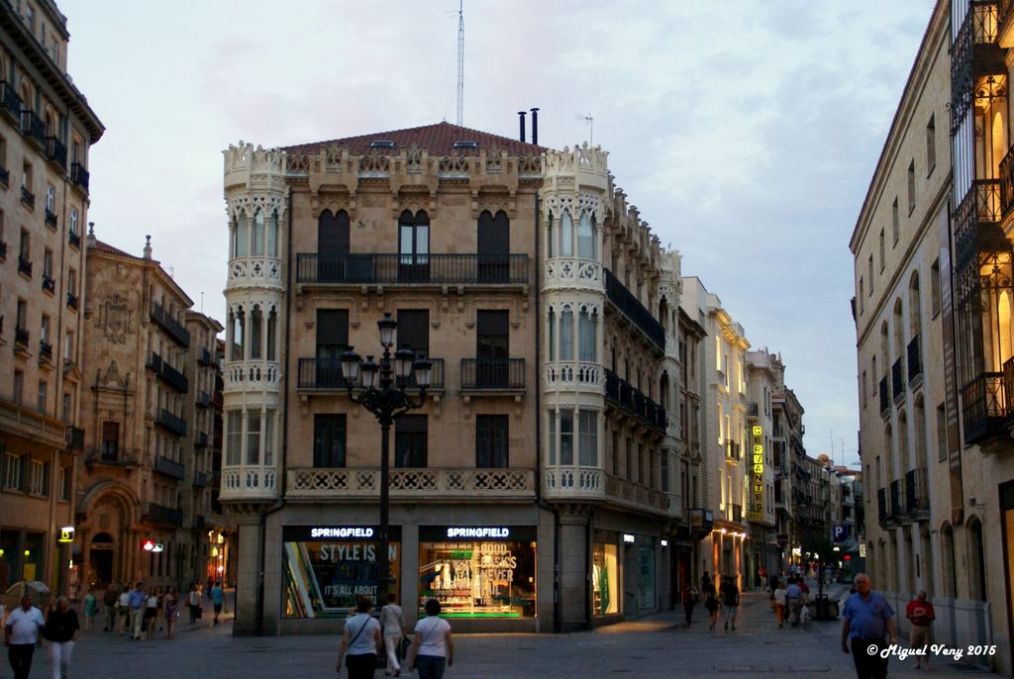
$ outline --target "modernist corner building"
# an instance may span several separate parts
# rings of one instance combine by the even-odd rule
[[[433,361],[432,383],[421,407],[396,419],[391,444],[389,553],[394,590],[411,620],[427,598],[436,597],[462,631],[547,631],[574,629],[660,611],[674,602],[678,577],[696,578],[694,541],[712,529],[688,504],[699,495],[700,457],[682,432],[673,405],[680,400],[679,255],[663,249],[608,173],[607,152],[586,146],[560,150],[443,123],[272,150],[241,144],[225,150],[224,187],[230,233],[224,396],[225,437],[221,499],[239,526],[236,633],[282,634],[337,630],[359,594],[376,595],[381,429],[373,415],[349,400],[339,358],[350,345],[362,356],[381,354],[377,323],[386,313],[397,321],[397,344]]]

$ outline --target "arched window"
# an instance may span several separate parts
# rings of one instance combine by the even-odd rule
[[[553,213],[549,212],[547,218],[547,257],[553,257],[555,249],[554,246],[555,242],[554,225]]]
[[[399,280],[409,282],[425,282],[429,280],[429,250],[430,224],[427,212],[420,210],[414,216],[410,211],[406,210],[400,214],[398,225],[399,233]]]
[[[231,312],[232,341],[230,357],[231,361],[240,361],[245,360],[244,352],[245,336],[245,322],[243,309],[239,308],[236,312]]]
[[[266,359],[270,361],[277,361],[277,310],[273,307],[268,314],[267,333],[267,352]]]
[[[912,338],[919,336],[921,328],[921,310],[920,287],[918,272],[913,272],[910,282],[909,289],[909,337]]]
[[[569,306],[562,309],[560,324],[560,360],[573,360],[573,314],[572,310]]]
[[[270,217],[267,234],[267,246],[266,255],[273,257],[278,257],[278,238],[279,218],[277,210],[272,210]]]
[[[556,344],[555,340],[556,336],[556,317],[555,310],[550,306],[548,314],[548,361],[556,361]]]
[[[235,257],[247,257],[249,253],[249,231],[248,218],[245,211],[240,211],[237,216],[236,223],[236,240]]]
[[[579,314],[579,361],[594,362],[597,360],[597,314],[584,307]]]
[[[262,358],[263,320],[263,314],[259,305],[254,305],[251,314],[250,352],[250,358],[254,360],[258,360]]]
[[[264,213],[262,209],[257,209],[254,215],[251,242],[251,256],[262,256],[264,253],[264,232],[265,226]]]
[[[559,233],[560,239],[560,257],[573,257],[573,222],[569,210],[564,210],[561,217]]]
[[[904,357],[905,347],[902,300],[897,298],[893,312],[894,346],[894,358],[895,362]]]
[[[953,535],[953,530],[950,524],[945,522],[942,527],[940,533],[941,539],[940,549],[942,561],[943,589],[943,596],[950,598],[956,597],[957,591],[957,577],[955,565],[955,559]]]
[[[593,217],[586,211],[580,214],[578,226],[578,256],[582,258],[591,259],[595,259],[595,232],[593,224]]]

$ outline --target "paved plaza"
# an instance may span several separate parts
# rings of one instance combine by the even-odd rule
[[[803,629],[776,628],[765,593],[745,594],[736,631],[709,633],[704,608],[698,605],[690,631],[679,628],[677,612],[669,612],[638,621],[621,623],[591,631],[561,635],[499,634],[458,635],[455,639],[458,663],[445,675],[450,679],[584,677],[669,677],[705,675],[711,677],[777,676],[854,677],[851,658],[839,651],[840,622],[813,622]],[[82,634],[75,652],[71,676],[80,679],[106,679],[178,677],[240,677],[244,679],[333,676],[338,640],[330,636],[236,638],[231,635],[231,618],[214,629],[205,622],[192,626],[182,619],[176,640],[128,641],[121,636],[96,631]],[[937,658],[931,672],[913,670],[913,660],[891,660],[890,677],[928,677],[989,676],[968,665],[959,667]],[[37,653],[32,677],[51,677],[48,650]],[[4,658],[0,678],[12,676]]]

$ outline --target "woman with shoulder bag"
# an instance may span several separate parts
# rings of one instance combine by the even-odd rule
[[[383,647],[380,623],[370,615],[372,604],[368,597],[362,596],[357,600],[356,614],[347,620],[344,627],[335,671],[341,673],[343,658],[346,662],[349,679],[372,679],[377,665],[378,650]]]
[[[406,660],[406,667],[410,668],[414,663],[419,679],[442,679],[445,668],[453,665],[453,645],[450,624],[439,616],[441,605],[436,599],[429,599],[425,606],[427,616],[416,623],[414,639]]]

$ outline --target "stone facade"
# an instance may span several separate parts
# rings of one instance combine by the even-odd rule
[[[83,327],[82,301],[85,259],[82,235],[88,208],[88,151],[105,130],[65,71],[68,41],[66,19],[50,1],[0,5],[0,204],[0,383],[0,590],[21,579],[38,579],[60,593],[76,594],[78,573],[73,569],[74,555],[69,541],[60,542],[62,529],[75,526],[75,471],[80,465],[80,399],[85,376],[81,367]]]

